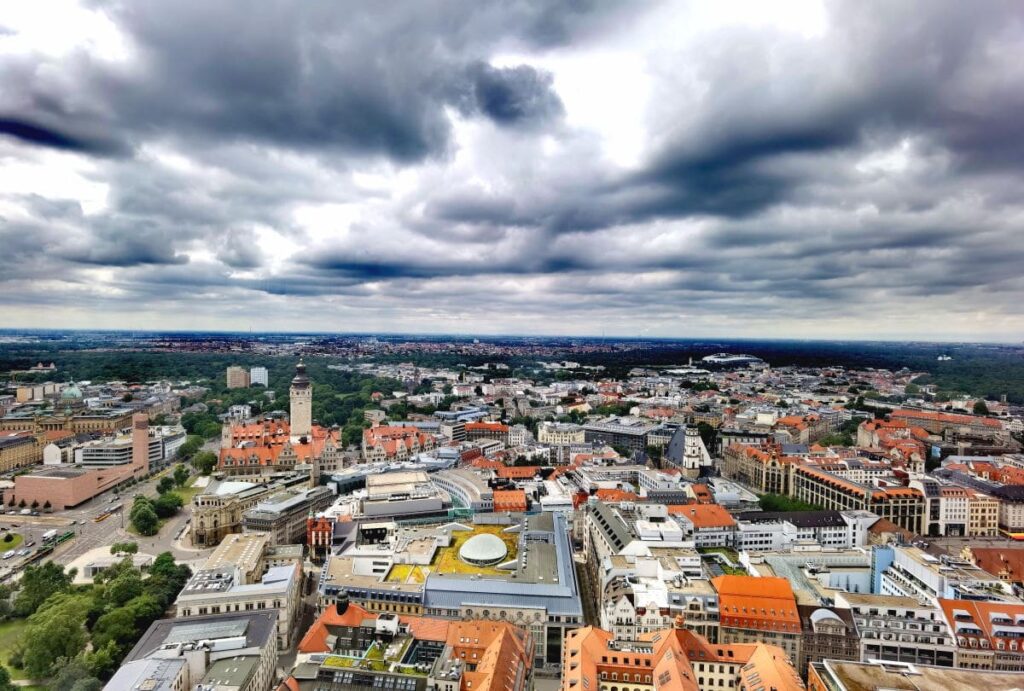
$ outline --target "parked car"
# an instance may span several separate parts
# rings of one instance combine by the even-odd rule
[[[2,555],[2,559],[6,560],[11,558],[15,556],[15,552],[13,550],[9,550]]]

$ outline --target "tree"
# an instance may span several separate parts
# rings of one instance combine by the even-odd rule
[[[162,495],[169,491],[175,487],[175,481],[173,477],[167,476],[163,476],[159,481],[157,485],[157,492]]]
[[[87,613],[90,609],[92,597],[85,595],[74,595],[67,593],[59,593],[49,598],[28,620],[29,624],[23,636],[24,647],[22,657],[24,670],[33,678],[45,678],[53,675],[56,670],[67,661],[73,659],[85,649],[87,641],[86,631],[84,626]]]
[[[22,576],[20,589],[16,597],[14,608],[17,615],[23,617],[31,615],[46,601],[55,594],[69,591],[75,570],[65,571],[62,567],[54,562],[50,561],[37,566],[32,564],[25,568]]]
[[[19,503],[19,507],[23,509],[27,507],[27,503],[24,498],[22,498]]]
[[[112,555],[121,554],[136,554],[138,551],[138,544],[135,542],[125,542],[121,543],[114,543],[110,548],[110,552]]]
[[[155,535],[158,531],[159,527],[159,519],[157,514],[153,508],[149,506],[145,506],[137,511],[133,511],[131,519],[132,526],[140,535],[147,536]]]
[[[3,542],[8,543],[12,542],[14,539],[13,533],[8,532],[4,535],[3,540]]]
[[[11,682],[10,676],[6,668],[0,665],[0,691],[16,691],[17,688]]]
[[[195,455],[201,448],[204,442],[203,437],[196,435],[189,435],[184,443],[178,448],[177,457],[181,459],[186,460]]]
[[[43,505],[43,509],[46,511],[50,511],[52,509],[52,505],[50,501],[48,500],[47,499]]]
[[[979,415],[989,415],[989,410],[986,403],[983,399],[979,399],[974,403],[973,410],[974,414]]]
[[[39,500],[33,500],[31,507],[34,511],[38,509],[40,505],[38,501]]]
[[[175,468],[173,475],[175,484],[179,487],[184,487],[190,476],[189,469],[182,464],[178,464]]]
[[[92,678],[86,666],[79,660],[72,660],[63,666],[54,678],[50,682],[49,687],[51,691],[74,691],[76,683],[85,682]]]
[[[153,506],[154,511],[159,518],[168,518],[176,514],[183,505],[183,501],[180,495],[173,492],[166,492],[158,497]]]
[[[217,465],[217,457],[213,452],[207,451],[202,451],[193,455],[191,463],[201,475],[209,475]]]

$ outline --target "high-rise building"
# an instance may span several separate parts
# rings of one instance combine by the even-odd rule
[[[259,384],[265,386],[269,386],[269,377],[267,367],[251,367],[249,373],[249,379],[250,385]]]
[[[149,472],[150,466],[150,441],[148,416],[145,412],[132,414],[132,463],[135,468],[136,475],[143,475]]]
[[[229,366],[226,371],[226,384],[228,389],[243,388],[248,388],[250,384],[250,377],[249,373],[245,368],[237,366]]]
[[[312,404],[312,389],[310,381],[307,375],[303,361],[301,359],[296,368],[296,373],[291,383],[290,392],[290,433],[291,439],[294,443],[303,438],[309,438],[312,430],[311,408]]]

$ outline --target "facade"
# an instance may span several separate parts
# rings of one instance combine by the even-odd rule
[[[583,444],[585,441],[585,431],[581,426],[567,423],[543,422],[538,426],[537,439],[539,443],[551,446],[568,446],[576,444]]]
[[[620,640],[607,631],[592,626],[570,632],[567,636],[563,655],[561,691],[710,691],[720,689],[795,691],[805,688],[785,652],[769,644],[712,644],[686,627],[681,615],[672,627],[642,636],[639,640]]]
[[[939,608],[910,597],[841,592],[836,594],[835,600],[836,606],[849,609],[859,633],[860,660],[877,660],[953,667],[955,660],[954,640]]]
[[[762,493],[789,495],[791,491],[791,467],[800,460],[783,454],[781,446],[773,443],[761,445],[757,447],[733,442],[723,450],[722,474],[726,477],[735,480]]]
[[[586,442],[602,444],[624,449],[630,452],[644,452],[648,444],[648,434],[660,428],[660,425],[640,418],[611,416],[607,418],[583,425]]]
[[[226,386],[228,389],[247,388],[250,386],[250,376],[249,371],[242,367],[238,366],[229,366],[226,371]]]
[[[250,385],[254,385],[258,384],[265,387],[269,386],[269,375],[266,367],[252,367],[249,371],[249,379]]]
[[[301,360],[296,367],[296,373],[292,380],[290,388],[290,437],[292,444],[302,444],[312,437],[312,385],[306,373],[304,364]]]
[[[227,565],[201,569],[194,574],[179,594],[174,604],[176,617],[184,617],[235,613],[266,610],[277,610],[276,624],[277,646],[280,651],[291,647],[293,629],[298,622],[303,582],[301,564],[295,563],[287,566],[270,567],[257,581],[247,582],[240,570]]]
[[[0,432],[0,472],[8,472],[15,469],[39,463],[43,457],[43,449],[39,440],[32,432],[25,431],[21,432]]]
[[[799,660],[801,653],[802,629],[796,601],[789,581],[783,578],[724,575],[712,580],[712,584],[719,596],[720,625],[719,642],[724,643],[766,643],[781,648],[791,660]]]
[[[801,618],[802,638],[797,668],[801,675],[806,675],[809,665],[827,660],[841,660],[860,661],[860,651],[858,633],[849,609],[834,607],[821,607],[814,605],[798,605],[798,612]]]
[[[801,465],[794,468],[792,484],[792,496],[827,509],[846,510],[867,510],[915,534],[921,534],[924,514],[924,497],[918,489],[903,487],[887,487],[883,489],[857,483],[810,465]]]
[[[318,486],[310,488],[301,488],[297,487],[281,490],[261,500],[250,509],[244,512],[242,519],[242,528],[245,533],[261,532],[270,536],[270,545],[280,545],[302,541],[306,534],[307,517],[329,507],[335,498],[333,493],[327,486]]]
[[[261,501],[286,488],[310,486],[311,477],[304,473],[294,473],[259,482],[245,482],[229,480],[214,480],[200,493],[194,496],[192,502],[192,520],[190,533],[194,545],[207,547],[218,545],[225,536],[242,531],[243,514]]]
[[[364,430],[362,444],[362,455],[365,462],[397,461],[407,460],[420,453],[435,448],[434,436],[421,432],[417,427],[402,425],[378,426]]]

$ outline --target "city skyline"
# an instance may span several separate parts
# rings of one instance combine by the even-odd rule
[[[1019,232],[1024,74],[1013,59],[1024,36],[1024,10],[1016,3],[724,3],[423,3],[381,6],[281,1],[255,12],[243,3],[62,2],[11,6],[0,20],[0,327],[584,336],[1020,342],[1024,335],[1024,236]]]

